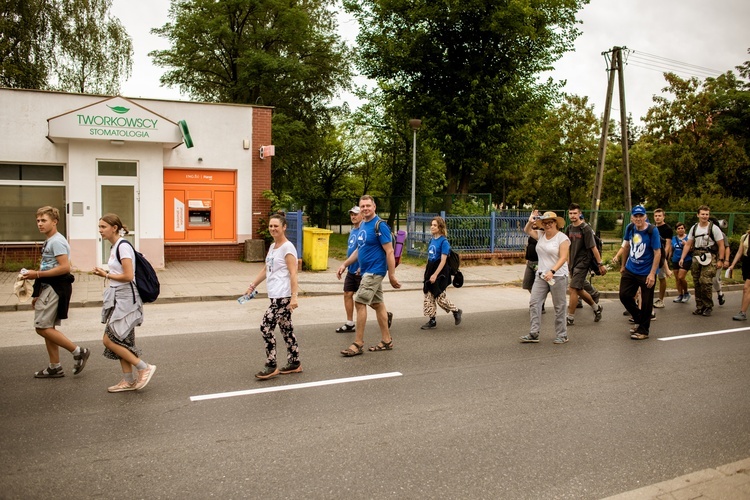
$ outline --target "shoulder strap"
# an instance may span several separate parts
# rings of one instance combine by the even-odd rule
[[[375,228],[375,232],[378,237],[380,237],[380,230],[379,228],[382,221],[383,220],[378,217],[378,220],[376,221]]]
[[[120,251],[120,245],[124,242],[134,248],[127,239],[123,238],[121,238],[116,244],[116,257],[119,263],[121,264]]]

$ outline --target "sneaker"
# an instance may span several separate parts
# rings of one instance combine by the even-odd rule
[[[712,315],[712,308],[708,307],[709,308],[705,308],[702,313],[702,316],[709,317]]]
[[[723,293],[719,293],[718,296],[718,302],[720,306],[723,306],[725,303],[725,297]]]
[[[130,391],[136,390],[136,382],[129,382],[124,379],[122,379],[119,383],[113,386],[108,387],[108,392],[113,393],[121,392]]]
[[[682,302],[685,303],[689,302],[690,298],[691,298],[691,294],[688,291],[683,297],[683,298]]]
[[[682,303],[683,301],[684,296],[685,295],[681,294],[680,295],[672,301],[675,303]]]
[[[300,373],[303,371],[300,362],[296,362],[294,363],[287,363],[283,368],[279,369],[279,373],[282,374]]]
[[[137,390],[143,389],[150,381],[157,368],[156,365],[151,365],[149,364],[147,368],[138,371],[137,379],[134,388]]]
[[[581,298],[579,298],[576,307],[578,309],[582,309],[583,307],[583,302]]]
[[[654,301],[653,307],[658,308],[660,309],[665,307],[665,305],[662,299],[656,299],[658,300]]]
[[[48,367],[40,371],[35,372],[34,377],[37,378],[59,378],[64,377],[64,372],[62,367],[50,368]]]
[[[429,319],[429,321],[420,327],[423,330],[433,329],[436,328],[436,320],[434,317]]]
[[[81,348],[78,356],[74,356],[75,363],[74,365],[73,374],[76,375],[82,372],[84,368],[91,353],[89,348]]]
[[[387,324],[389,329],[390,329],[392,322],[393,318],[393,314],[392,312],[388,312],[387,315]]]
[[[644,340],[649,338],[649,335],[637,332],[632,334],[631,334],[630,338],[636,340]]]
[[[567,343],[569,339],[568,338],[567,336],[563,337],[556,337],[553,342],[555,344],[562,344]]]
[[[275,377],[279,374],[279,369],[275,366],[265,366],[263,370],[255,374],[256,378],[263,380],[269,379]]]
[[[704,310],[703,308],[699,308],[691,312],[693,313],[691,314],[699,316],[703,315]]]
[[[574,316],[567,316],[566,319],[566,324],[569,326],[574,325]]]
[[[462,319],[462,310],[460,309],[456,310],[458,311],[453,312],[453,314],[455,321],[455,325],[459,325],[461,323]]]
[[[602,316],[603,307],[602,305],[598,305],[597,309],[594,310],[594,320],[595,322],[599,322],[601,320]]]
[[[520,337],[521,344],[522,343],[538,343],[539,341],[538,335],[536,336],[530,334]]]
[[[736,321],[745,321],[747,320],[747,316],[745,312],[740,311],[737,315],[733,316],[733,318],[732,319]]]

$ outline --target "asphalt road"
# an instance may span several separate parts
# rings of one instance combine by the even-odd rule
[[[521,309],[468,313],[459,327],[441,315],[437,331],[420,331],[421,317],[400,318],[394,326],[395,350],[344,359],[337,354],[353,336],[332,332],[338,322],[298,326],[304,372],[258,383],[253,377],[265,360],[258,328],[228,330],[192,324],[193,333],[179,334],[174,329],[140,339],[145,359],[159,367],[150,385],[142,391],[109,395],[105,388],[119,380],[117,363],[101,358],[99,341],[83,342],[95,352],[83,374],[73,377],[67,360],[65,379],[37,380],[29,375],[44,365],[41,345],[0,347],[0,436],[0,498],[348,498],[600,498],[750,456],[750,330],[666,342],[657,338],[750,326],[730,320],[740,301],[740,292],[730,292],[727,305],[711,319],[690,316],[690,306],[662,309],[648,341],[631,341],[619,302],[606,300],[603,322],[594,324],[589,310],[579,312],[567,345],[553,345],[552,315],[544,315],[541,344],[519,344],[516,339],[528,331],[528,313]],[[190,397],[395,372],[402,376],[198,401]],[[151,308],[152,315],[185,316],[191,304],[172,304]],[[366,345],[375,343],[377,334],[369,327]]]

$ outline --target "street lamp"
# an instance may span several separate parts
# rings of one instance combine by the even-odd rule
[[[411,196],[411,209],[413,214],[416,214],[415,197],[416,175],[416,166],[417,154],[416,143],[417,131],[421,126],[421,119],[409,119],[409,125],[413,131],[413,160],[412,173]]]

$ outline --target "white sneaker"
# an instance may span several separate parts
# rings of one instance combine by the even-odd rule
[[[156,370],[156,365],[150,365],[149,363],[148,367],[142,370],[138,371],[138,375],[137,380],[134,386],[135,390],[139,390],[145,387],[149,382],[151,378]]]
[[[665,307],[664,301],[660,299],[656,299],[653,306],[660,309]]]

